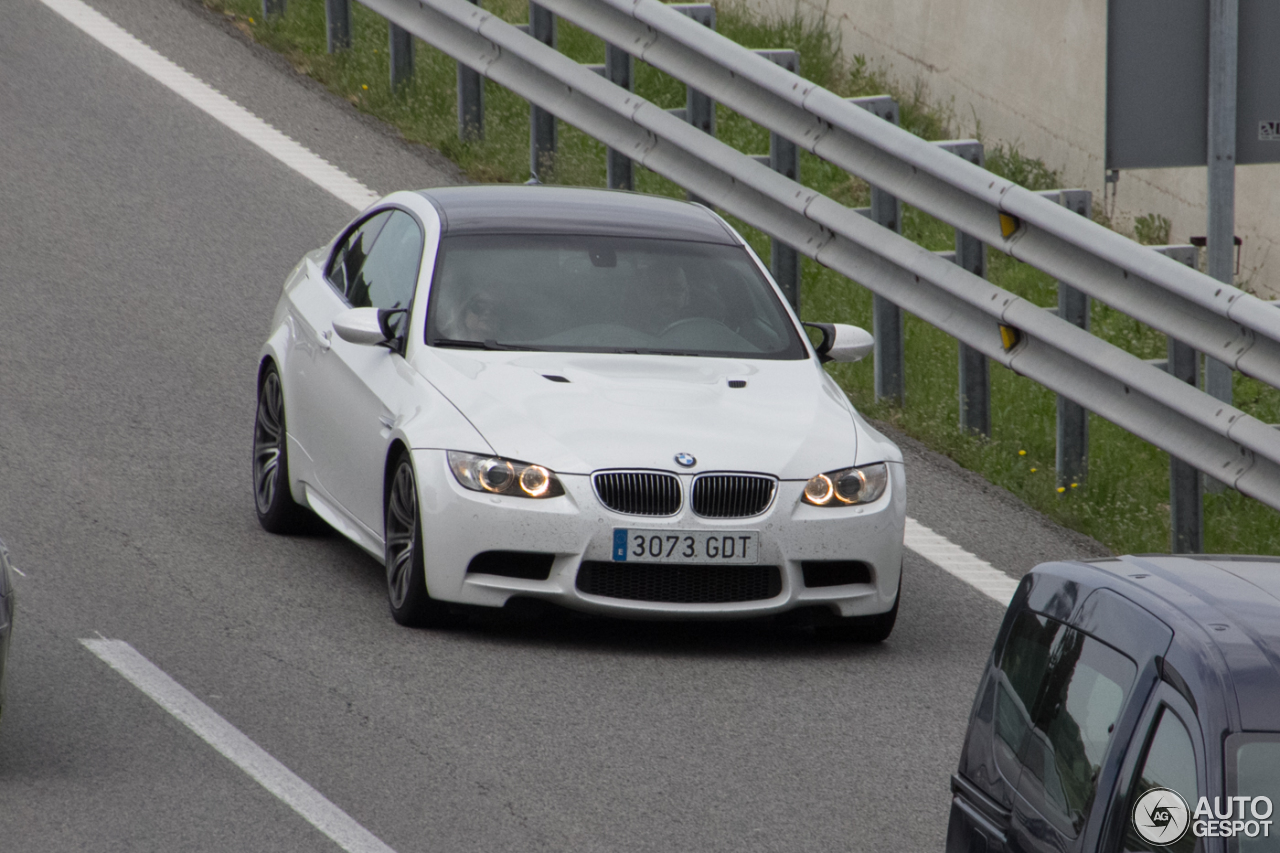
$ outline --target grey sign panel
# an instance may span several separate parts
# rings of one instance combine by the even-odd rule
[[[1208,29],[1209,0],[1108,0],[1106,169],[1156,168],[1205,165],[1207,158]],[[1280,0],[1240,0],[1237,93],[1237,163],[1280,162]]]
[[[1205,165],[1207,157],[1208,0],[1108,0],[1106,169],[1125,169]]]
[[[1237,111],[1237,164],[1280,162],[1280,3],[1275,0],[1239,0],[1239,49]]]

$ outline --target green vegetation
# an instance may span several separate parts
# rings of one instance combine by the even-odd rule
[[[1167,245],[1170,239],[1171,223],[1169,219],[1162,215],[1153,213],[1135,218],[1134,225],[1135,239],[1145,245]]]
[[[965,434],[957,427],[957,343],[944,332],[907,317],[907,399],[904,409],[875,402],[870,364],[834,366],[831,371],[862,411],[926,442],[1063,523],[1095,537],[1120,553],[1168,550],[1168,455],[1097,417],[1090,419],[1090,479],[1058,493],[1054,471],[1056,398],[1053,393],[996,365],[992,367],[992,435],[988,440]],[[287,17],[261,20],[261,0],[204,0],[206,5],[229,16],[252,37],[283,54],[297,67],[362,109],[398,127],[406,138],[434,147],[456,162],[476,181],[522,181],[528,178],[528,106],[524,101],[487,81],[484,141],[463,143],[456,137],[455,62],[428,45],[417,43],[415,79],[392,93],[389,84],[386,23],[353,2],[353,48],[336,55],[326,54],[324,0],[289,0]],[[902,126],[928,139],[947,138],[960,128],[951,113],[931,101],[919,85],[908,93],[891,85],[858,57],[846,62],[834,31],[799,13],[766,19],[730,2],[718,5],[718,31],[748,47],[797,49],[803,75],[844,96],[890,93],[899,100]],[[1280,520],[1275,512],[1232,491],[1205,495],[1206,549],[1215,552],[1280,553]],[[804,317],[871,327],[871,294],[836,273],[805,260],[802,304]],[[596,186],[605,184],[604,146],[562,122],[555,167],[539,174],[544,182]],[[1101,304],[1093,305],[1092,332],[1142,358],[1164,357],[1164,336]],[[989,252],[989,279],[1038,305],[1056,305],[1056,283],[1042,273],[993,250]],[[1035,190],[1059,187],[1059,177],[1043,163],[1005,144],[987,145],[987,168]],[[806,153],[802,158],[802,181],[850,207],[867,204],[867,184]],[[749,154],[768,150],[768,132],[720,106],[716,133],[722,141]],[[684,106],[684,85],[637,61],[635,69],[636,93],[663,107]],[[1280,391],[1238,376],[1235,391],[1238,406],[1267,422],[1280,423]],[[955,241],[952,228],[908,206],[903,215],[903,235],[931,249],[949,249]],[[559,21],[558,48],[580,62],[603,63],[603,42],[566,22]],[[1145,244],[1168,241],[1168,219],[1154,214],[1135,221],[1135,234]],[[636,184],[639,191],[682,196],[676,185],[644,169],[636,169]],[[527,4],[518,0],[486,0],[484,7],[512,23],[527,20]],[[742,228],[760,255],[768,257],[768,239],[757,231]]]

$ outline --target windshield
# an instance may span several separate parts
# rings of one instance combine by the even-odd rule
[[[745,249],[738,246],[650,239],[548,235],[476,235],[447,237],[442,241],[431,292],[426,333],[428,345],[494,349],[521,349],[576,352],[623,352],[776,359],[804,359],[808,353],[776,294]]]
[[[1237,853],[1260,853],[1280,850],[1280,813],[1271,814],[1276,805],[1280,805],[1280,734],[1259,732],[1233,735],[1227,738],[1226,753],[1228,774],[1228,794],[1236,799],[1236,807],[1230,818],[1242,820],[1246,825],[1234,835],[1234,843],[1229,842],[1228,849]],[[1270,821],[1265,827],[1261,826],[1262,821]]]

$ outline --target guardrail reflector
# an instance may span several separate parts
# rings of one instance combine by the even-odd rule
[[[1020,331],[1013,327],[1005,325],[999,325],[1002,343],[1005,352],[1010,351],[1020,343],[1022,336]]]
[[[1021,224],[1019,219],[1011,215],[1004,213],[999,213],[999,217],[1002,234],[1004,238],[1008,239],[1020,228]]]

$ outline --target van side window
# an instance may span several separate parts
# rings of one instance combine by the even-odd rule
[[[1002,678],[997,692],[996,735],[1020,764],[1019,778],[1013,781],[1020,793],[1062,832],[1075,837],[1086,822],[1096,791],[1097,775],[1117,721],[1137,672],[1134,662],[1094,638],[1047,617],[1026,610],[1017,617],[1001,656],[1000,667]]]
[[[1191,819],[1191,814],[1182,815],[1161,810],[1159,797],[1147,804],[1147,808],[1133,809],[1144,794],[1154,788],[1167,788],[1179,793],[1193,811],[1199,796],[1194,748],[1188,731],[1179,718],[1167,706],[1162,709],[1140,771],[1136,776],[1124,816],[1126,829],[1123,846],[1124,853],[1165,853],[1193,853],[1199,840],[1184,824]],[[1182,833],[1178,841],[1167,844],[1158,844],[1144,840],[1135,829],[1134,822],[1142,822],[1148,834],[1158,837],[1162,833],[1172,838]],[[1183,826],[1176,824],[1180,816],[1183,820]]]

